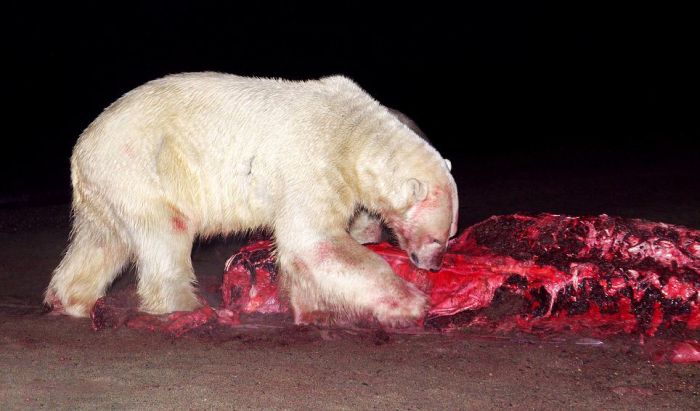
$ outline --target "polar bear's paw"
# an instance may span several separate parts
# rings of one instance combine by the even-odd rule
[[[323,327],[331,326],[334,325],[334,320],[333,316],[330,312],[326,311],[307,311],[295,310],[295,325],[313,325]]]
[[[199,299],[191,289],[185,289],[178,292],[158,293],[150,295],[145,295],[141,293],[141,300],[140,311],[151,314],[158,315],[181,311],[193,311],[205,305],[203,300]],[[168,297],[163,297],[163,295]]]
[[[91,309],[94,304],[95,300],[82,296],[72,295],[67,297],[65,302],[60,299],[57,295],[57,293],[50,289],[47,293],[44,300],[42,312],[52,315],[67,315],[75,317],[88,317]]]
[[[395,292],[381,297],[374,306],[373,313],[376,318],[382,325],[392,327],[407,327],[415,325],[421,321],[427,310],[427,297],[414,284],[403,282],[400,287],[397,287]]]

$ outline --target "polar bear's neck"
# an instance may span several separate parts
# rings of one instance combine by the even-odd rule
[[[338,118],[342,119],[336,126],[336,131],[344,136],[343,149],[346,155],[352,159],[349,166],[354,168],[354,176],[357,181],[353,184],[358,192],[355,197],[368,209],[379,212],[402,206],[397,201],[397,193],[404,182],[411,178],[416,178],[430,183],[456,187],[442,156],[422,138],[351,80],[341,76],[334,76],[320,80],[332,101],[330,105]]]
[[[376,211],[397,208],[397,192],[408,179],[415,178],[432,183],[448,184],[449,172],[441,155],[429,144],[382,106],[377,103],[374,107],[370,106],[366,109],[360,121],[356,121],[352,135],[352,143],[356,153],[356,167],[363,206]]]

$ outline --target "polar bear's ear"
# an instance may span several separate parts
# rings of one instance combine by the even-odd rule
[[[449,171],[451,171],[451,161],[448,159],[444,159],[446,165]]]
[[[428,190],[427,185],[423,182],[415,178],[411,178],[406,181],[405,186],[405,190],[409,198],[415,201],[421,201],[425,199],[428,194]]]

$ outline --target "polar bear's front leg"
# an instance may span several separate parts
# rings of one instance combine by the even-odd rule
[[[194,291],[194,285],[196,281],[191,261],[191,250],[193,237],[186,229],[183,222],[179,220],[178,224],[168,225],[153,225],[146,231],[140,231],[133,235],[135,251],[138,261],[138,281],[137,292],[140,298],[142,311],[154,314],[162,314],[177,311],[187,311],[195,309],[201,305]]]
[[[346,232],[306,244],[286,244],[278,240],[278,254],[283,276],[283,282],[293,309],[296,323],[306,323],[329,317],[341,321],[350,321],[373,317],[383,325],[392,326],[405,326],[415,323],[424,316],[426,308],[426,296],[412,284],[406,282],[395,274],[382,258],[356,242]]]

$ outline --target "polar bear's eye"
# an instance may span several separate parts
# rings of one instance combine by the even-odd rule
[[[436,239],[432,239],[432,243],[434,243],[440,245],[441,245],[441,242],[440,241]]]

